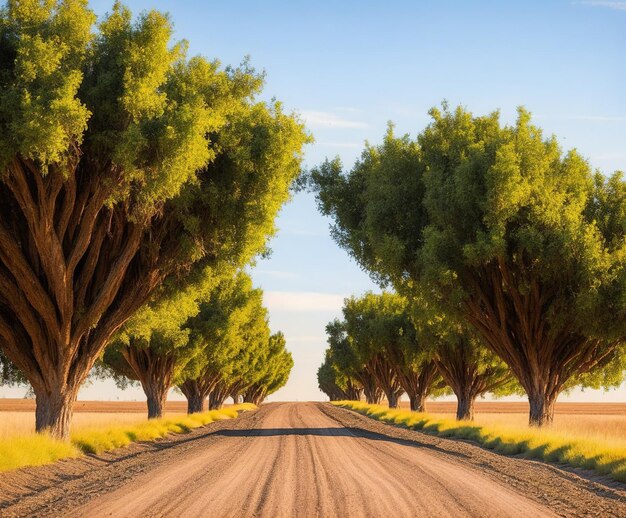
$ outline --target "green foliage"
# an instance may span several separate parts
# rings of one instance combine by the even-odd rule
[[[257,373],[252,380],[249,374],[246,380],[251,381],[246,391],[258,404],[266,397],[281,388],[287,383],[289,376],[294,364],[292,356],[290,352],[286,350],[286,341],[282,332],[278,332],[270,336],[266,346],[257,357],[256,367]]]
[[[90,114],[89,109],[77,96],[87,64],[88,50],[93,38],[92,27],[96,16],[87,9],[87,0],[56,2],[33,0],[10,0],[0,13],[0,120],[0,167],[4,165],[15,154],[21,154],[44,164],[59,162],[66,158],[69,147],[82,140]]]
[[[4,354],[0,348],[0,385],[10,386],[19,385],[23,385],[28,383],[24,376]]]
[[[97,23],[85,0],[11,0],[0,12],[0,253],[9,287],[0,298],[5,311],[0,320],[7,331],[2,350],[25,375],[42,401],[48,394],[75,393],[113,335],[141,307],[151,303],[144,322],[131,323],[145,329],[161,297],[172,302],[175,292],[197,282],[209,268],[215,277],[244,266],[267,251],[267,241],[275,232],[275,218],[299,175],[303,146],[311,140],[296,116],[285,113],[278,101],[258,102],[264,79],[245,62],[239,68],[223,67],[218,62],[187,55],[187,44],[172,42],[172,21],[158,11],[145,11],[136,18],[119,2]],[[182,345],[184,336],[172,336],[172,327],[166,322],[151,335],[150,342]],[[40,423],[39,427],[64,428],[62,424]]]
[[[310,174],[322,213],[334,217],[334,238],[382,285],[390,283],[404,296],[427,296],[451,317],[465,322],[480,334],[486,346],[506,362],[529,393],[555,395],[566,387],[586,381],[585,372],[604,368],[614,359],[623,331],[623,304],[626,285],[624,279],[624,183],[619,174],[607,180],[593,174],[589,165],[575,150],[563,154],[554,137],[545,139],[540,129],[530,123],[530,114],[521,108],[515,126],[500,125],[498,112],[478,118],[461,108],[451,111],[444,103],[443,110],[431,109],[432,123],[415,139],[394,136],[391,126],[380,146],[368,146],[351,171],[344,175],[339,161],[325,163]]]
[[[249,275],[240,271],[235,276],[223,279],[201,304],[199,313],[185,324],[184,330],[190,334],[189,342],[198,352],[187,365],[179,377],[179,383],[188,380],[203,380],[207,383],[219,383],[224,390],[242,393],[253,386],[260,392],[268,393],[279,388],[286,381],[292,364],[291,355],[284,350],[285,342],[282,334],[270,335],[267,312],[262,303],[262,290],[253,288]]]

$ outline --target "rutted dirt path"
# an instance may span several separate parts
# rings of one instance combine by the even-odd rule
[[[466,443],[446,440],[384,425],[342,409],[315,403],[269,404],[236,420],[221,422],[159,448],[142,446],[115,461],[98,459],[66,461],[51,467],[31,470],[11,485],[0,479],[0,516],[8,515],[123,516],[291,516],[534,516],[575,515],[626,516],[626,491],[591,482],[545,464],[503,457]],[[77,463],[98,461],[102,463],[82,472]],[[15,493],[17,487],[30,487],[29,492]]]

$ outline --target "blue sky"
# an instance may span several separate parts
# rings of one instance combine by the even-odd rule
[[[135,13],[153,8],[169,12],[175,25],[177,39],[188,39],[191,53],[219,59],[225,64],[238,64],[249,54],[252,64],[268,74],[264,97],[282,100],[287,109],[299,112],[317,141],[306,150],[306,165],[313,166],[327,157],[340,156],[346,165],[351,165],[362,150],[364,141],[379,142],[390,119],[396,124],[397,132],[416,134],[428,123],[427,110],[445,99],[480,114],[500,108],[504,120],[513,121],[517,105],[525,105],[547,133],[557,134],[564,148],[576,148],[602,171],[626,170],[626,1],[434,1],[408,2],[333,1],[297,2],[255,1],[221,2],[140,0],[125,2]],[[254,281],[265,290],[273,330],[284,330],[296,364],[288,385],[274,396],[276,400],[322,399],[314,378],[325,348],[324,325],[340,313],[342,298],[376,288],[365,273],[329,238],[329,221],[319,216],[311,195],[299,194],[282,212],[278,220],[279,232],[271,244],[273,255],[253,269]],[[84,399],[144,399],[140,390],[118,391],[108,383],[98,383],[84,389],[79,396]],[[606,395],[590,392],[571,394],[572,400],[626,400],[626,387]],[[113,2],[95,1],[90,5],[101,16]],[[0,388],[0,395],[12,395],[16,390]]]

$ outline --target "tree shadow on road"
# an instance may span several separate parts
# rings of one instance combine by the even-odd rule
[[[453,452],[439,447],[435,445],[427,444],[413,440],[401,439],[379,433],[373,432],[358,428],[340,427],[321,427],[319,428],[269,428],[247,429],[229,429],[216,431],[212,435],[231,437],[266,437],[291,436],[345,437],[356,439],[364,439],[388,442],[404,446],[432,450],[458,457],[467,458],[468,455],[458,452]]]

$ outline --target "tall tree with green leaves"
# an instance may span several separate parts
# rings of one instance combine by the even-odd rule
[[[325,163],[311,174],[322,212],[335,218],[334,236],[379,282],[392,284],[403,294],[430,292],[446,312],[469,323],[489,349],[505,361],[529,397],[531,425],[551,423],[557,395],[569,385],[581,382],[587,372],[602,368],[616,356],[624,331],[620,320],[606,315],[624,315],[624,210],[623,181],[618,176],[606,181],[592,174],[590,166],[575,150],[563,154],[555,138],[544,138],[540,129],[530,123],[530,115],[521,108],[515,125],[501,125],[498,112],[478,118],[461,108],[451,111],[444,105],[443,111],[431,109],[432,123],[415,139],[395,136],[391,127],[381,146],[368,146],[354,168],[345,176],[338,161]]]
[[[162,294],[155,303],[148,304],[139,310],[125,325],[105,351],[103,358],[103,364],[123,386],[127,380],[139,381],[147,397],[148,418],[161,418],[169,389],[178,381],[181,374],[187,365],[201,350],[201,345],[195,341],[189,340],[190,330],[184,327],[187,321],[198,314],[201,303],[219,284],[208,268],[204,276],[197,282],[180,291],[173,291],[166,296]]]
[[[264,401],[267,396],[275,392],[286,384],[294,364],[291,353],[286,348],[286,341],[282,331],[271,335],[264,350],[261,353],[258,364],[260,370],[252,383],[248,385],[243,394],[244,401],[259,405]]]
[[[359,382],[342,372],[340,368],[333,359],[333,348],[326,349],[324,360],[317,372],[318,388],[328,396],[331,401],[346,400],[350,400],[357,401],[361,399],[363,388]]]
[[[201,304],[198,314],[187,321],[184,327],[190,334],[189,340],[199,352],[187,364],[179,376],[178,386],[188,400],[188,413],[200,412],[204,407],[207,397],[213,393],[212,406],[218,405],[230,395],[229,390],[234,382],[238,381],[236,370],[245,370],[246,363],[250,363],[249,354],[264,341],[269,340],[269,329],[267,325],[267,311],[262,305],[262,291],[253,287],[251,278],[245,272],[240,272],[233,276],[222,279]]]
[[[155,11],[144,12],[134,21],[128,9],[115,2],[110,14],[94,27],[95,17],[83,0],[9,0],[0,13],[0,348],[30,382],[37,398],[36,429],[66,439],[76,393],[112,335],[145,303],[165,280],[190,278],[194,270],[220,260],[241,264],[264,249],[267,236],[274,231],[274,216],[289,196],[289,187],[299,174],[302,146],[309,139],[297,119],[283,113],[280,104],[254,101],[264,80],[248,67],[220,69],[219,63],[186,56],[186,43],[171,43],[172,26],[168,17]]]
[[[363,362],[360,354],[353,341],[348,338],[345,321],[335,319],[326,326],[327,339],[331,352],[334,364],[339,372],[344,376],[349,379],[357,380],[361,387],[367,403],[373,404],[377,404],[382,400],[383,392],[379,386],[370,365]]]
[[[390,408],[397,408],[400,397],[404,390],[387,349],[388,342],[396,340],[402,332],[393,321],[395,308],[392,294],[376,295],[369,293],[360,298],[352,297],[345,300],[343,310],[346,339],[359,361],[373,376],[377,384],[385,394]]]

